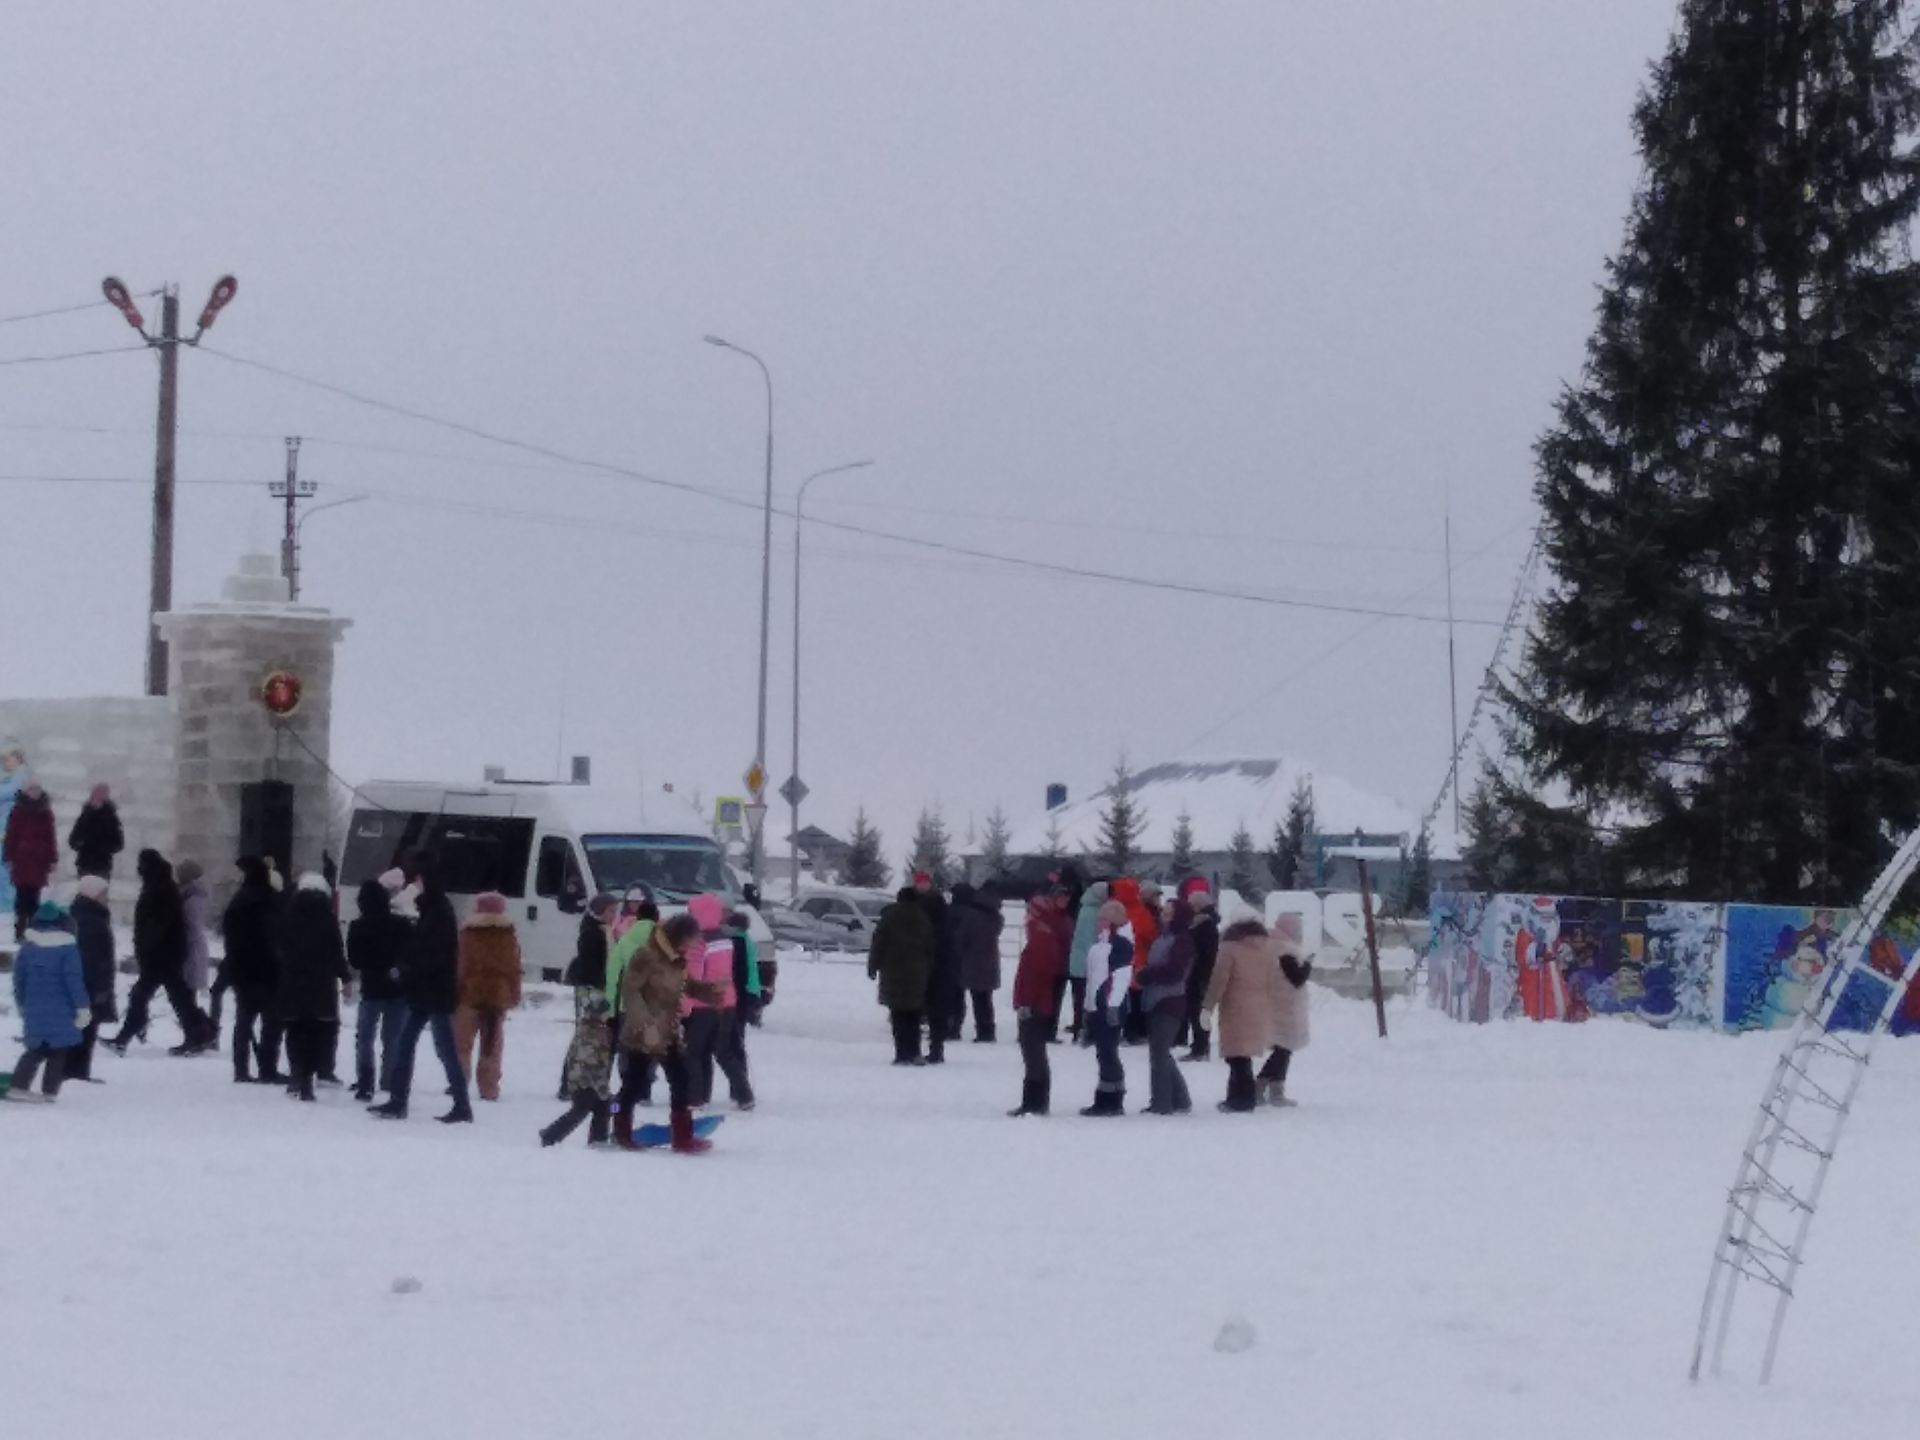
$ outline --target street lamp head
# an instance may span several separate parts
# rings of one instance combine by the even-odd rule
[[[703,337],[705,343],[722,348],[734,348],[730,342],[722,338],[712,334],[708,334]]]
[[[131,327],[144,333],[142,316],[124,283],[116,277],[110,276],[102,281],[102,291],[107,301],[120,311]]]
[[[221,277],[214,286],[198,320],[198,330],[202,332],[211,327],[220,312],[230,302],[237,290],[237,279],[230,274]]]

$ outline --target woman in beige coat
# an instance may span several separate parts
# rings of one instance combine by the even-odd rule
[[[1249,912],[1241,912],[1222,934],[1215,966],[1204,997],[1203,1010],[1217,1012],[1218,1045],[1229,1070],[1226,1099],[1217,1107],[1224,1112],[1248,1112],[1257,1108],[1259,1100],[1253,1062],[1270,1047],[1279,990],[1284,987],[1274,941],[1264,925]]]
[[[1275,939],[1280,978],[1275,988],[1270,1041],[1273,1048],[1258,1075],[1260,1100],[1273,1106],[1291,1107],[1296,1103],[1286,1097],[1285,1086],[1292,1055],[1309,1044],[1309,1000],[1306,987],[1313,966],[1305,957],[1298,915],[1282,914],[1276,925]]]

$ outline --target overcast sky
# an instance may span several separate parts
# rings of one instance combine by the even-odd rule
[[[1673,0],[1267,0],[1249,3],[435,3],[244,4],[11,0],[0,17],[0,317],[91,300],[109,272],[142,291],[177,280],[189,320],[222,271],[241,285],[207,344],[394,404],[744,501],[759,495],[765,403],[757,370],[700,339],[714,331],[764,355],[776,383],[776,489],[783,506],[808,472],[866,457],[875,467],[817,484],[808,509],[834,521],[1078,567],[1336,605],[1442,611],[1441,520],[1451,504],[1462,619],[1499,620],[1531,527],[1531,448],[1559,384],[1575,373],[1637,171],[1627,122],[1637,87],[1672,25]],[[307,526],[307,597],[355,619],[341,656],[334,759],[348,777],[551,774],[556,750],[592,754],[603,780],[731,791],[754,750],[760,517],[753,508],[547,461],[193,352],[183,356],[177,596],[209,599],[241,550],[276,546],[279,516],[265,492],[294,433],[323,500],[370,495]],[[1424,809],[1448,755],[1445,628],[1076,580],[810,527],[805,572],[807,818],[842,831],[864,801],[900,852],[914,811],[938,800],[960,836],[996,802],[1031,810],[1048,780],[1097,786],[1123,749],[1141,764],[1185,754],[1294,755]],[[155,361],[146,352],[0,367],[0,692],[21,696],[135,693],[142,672],[149,494],[138,484],[22,483],[10,477],[150,477]],[[111,310],[0,325],[0,359],[119,345],[135,339]],[[792,521],[776,520],[771,772],[789,771]],[[1497,632],[1459,629],[1464,713]]]

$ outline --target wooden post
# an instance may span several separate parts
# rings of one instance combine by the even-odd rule
[[[1366,861],[1362,858],[1359,862],[1360,887],[1373,994],[1379,1037],[1386,1038],[1388,1033],[1382,980],[1369,879]]]

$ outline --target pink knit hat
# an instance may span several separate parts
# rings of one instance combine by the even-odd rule
[[[505,896],[497,892],[483,892],[475,898],[475,913],[486,915],[505,915],[507,906]]]
[[[688,903],[688,912],[704,932],[722,928],[725,919],[726,905],[724,897],[713,893],[703,893],[692,898]]]

